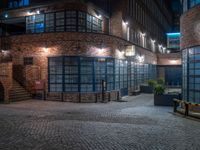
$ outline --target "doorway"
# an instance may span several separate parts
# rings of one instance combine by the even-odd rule
[[[0,102],[4,102],[4,88],[2,83],[0,81]]]

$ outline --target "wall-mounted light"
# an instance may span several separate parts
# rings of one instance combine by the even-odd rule
[[[154,45],[156,41],[152,39],[151,40],[151,41]]]
[[[103,40],[102,40],[100,44],[100,51],[102,52],[103,51],[105,46]]]
[[[7,50],[1,50],[1,52],[3,56],[7,56],[10,52]]]
[[[38,14],[40,14],[40,11],[38,10],[35,12]]]
[[[144,38],[146,35],[146,33],[142,33],[141,31],[141,34]]]
[[[177,63],[178,65],[178,61],[176,60],[170,60],[170,64],[176,65]]]
[[[46,41],[43,48],[43,52],[46,53],[50,52],[49,51],[49,49]]]
[[[129,24],[128,21],[123,21],[123,25],[126,26],[130,25]]]
[[[34,11],[31,10],[27,11],[27,13],[28,16],[39,14],[41,13],[40,10]]]
[[[31,11],[27,11],[27,15],[32,15],[32,12]]]
[[[101,19],[103,17],[101,16],[103,15],[99,14],[98,13],[97,18]]]
[[[3,16],[6,18],[8,18],[8,14],[7,13]]]
[[[137,55],[136,58],[139,64],[140,63],[144,63],[145,59],[145,57],[143,56]]]
[[[125,57],[125,51],[123,50],[116,49],[116,57],[118,57],[120,59],[124,59]]]
[[[98,55],[100,55],[100,56],[104,54],[105,51],[104,48],[98,48],[97,51],[98,51]]]
[[[49,51],[48,47],[44,47],[43,50],[45,53],[48,53]]]
[[[162,52],[165,53],[166,53],[166,47],[162,47]]]

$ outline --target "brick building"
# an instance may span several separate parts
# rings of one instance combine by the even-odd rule
[[[0,29],[1,37],[1,44],[0,62],[12,62],[13,78],[14,85],[10,91],[14,91],[18,83],[34,95],[40,92],[45,94],[46,99],[53,100],[77,102],[95,102],[103,100],[114,100],[118,99],[122,96],[131,95],[138,89],[140,85],[146,82],[147,80],[156,78],[156,67],[158,54],[166,53],[166,38],[165,34],[171,30],[172,19],[172,15],[163,1],[157,0],[153,1],[149,0],[121,0],[117,1],[111,0],[102,0],[101,3],[97,0],[67,0],[62,1],[46,0],[41,1],[37,0],[9,0],[1,2],[4,9],[1,10],[1,25]],[[15,97],[16,93],[9,98],[11,101],[21,99]],[[6,89],[6,85],[2,85]]]
[[[199,65],[200,59],[200,30],[200,1],[198,0],[192,0],[188,1],[183,1],[184,7],[184,13],[181,17],[181,35],[182,33],[181,42],[182,55],[183,63],[182,61],[183,67],[183,96],[184,100],[197,103],[200,103],[200,63]]]

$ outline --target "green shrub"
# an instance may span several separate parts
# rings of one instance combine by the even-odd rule
[[[161,78],[157,80],[157,83],[161,85],[164,85],[165,83],[164,79],[162,78]]]
[[[148,83],[149,86],[155,88],[156,84],[157,84],[155,80],[149,80]]]
[[[163,85],[156,85],[156,87],[154,89],[154,93],[157,95],[163,95],[165,91],[165,89]]]

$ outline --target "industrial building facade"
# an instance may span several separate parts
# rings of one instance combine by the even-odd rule
[[[161,1],[157,0],[153,1],[149,0],[127,0],[115,1],[105,0],[100,3],[94,0],[88,1],[73,0],[65,1],[55,1],[19,0],[2,1],[2,6],[8,7],[1,10],[1,47],[2,51],[0,54],[2,63],[8,62],[12,63],[13,79],[27,90],[34,95],[41,90],[45,93],[45,98],[51,100],[58,100],[76,102],[97,102],[101,100],[103,96],[106,101],[119,99],[122,96],[131,95],[138,90],[141,84],[145,83],[150,79],[156,79],[157,53],[163,54],[167,53],[166,45],[166,33],[170,31],[170,27],[172,20],[170,12]],[[14,86],[10,86],[4,99],[9,99],[9,90],[14,91]],[[5,89],[6,85],[4,81],[1,81]],[[10,101],[18,100],[14,96]],[[103,90],[105,95],[101,95]]]

